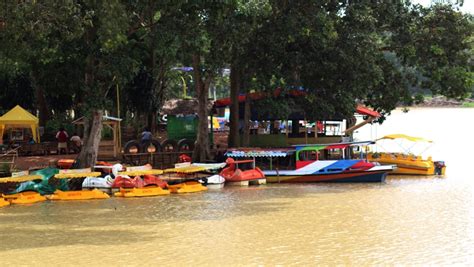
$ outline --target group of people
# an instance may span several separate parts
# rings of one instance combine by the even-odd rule
[[[58,143],[58,154],[64,153],[67,154],[69,153],[68,146],[68,142],[69,140],[72,147],[70,148],[76,153],[80,152],[80,151],[82,147],[82,141],[80,137],[77,133],[73,133],[73,134],[70,138],[66,130],[65,130],[62,126],[56,134],[56,138]]]

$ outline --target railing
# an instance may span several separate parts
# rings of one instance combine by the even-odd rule
[[[9,174],[11,171],[15,166],[15,161],[18,156],[18,148],[14,148],[16,149],[11,149],[7,151],[0,154],[0,175],[3,176],[3,174]]]

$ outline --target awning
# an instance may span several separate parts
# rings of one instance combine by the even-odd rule
[[[297,151],[310,150],[315,151],[325,149],[343,149],[349,146],[366,146],[376,143],[372,141],[356,141],[354,142],[335,143],[321,144],[304,144],[296,145],[292,146],[295,147]]]
[[[248,96],[251,100],[257,100],[262,99],[266,97],[272,96],[271,94],[263,92],[255,92],[251,93],[239,95],[238,99],[239,103],[244,103]],[[356,108],[356,113],[376,118],[381,117],[380,113],[362,105],[358,104]],[[223,98],[219,99],[214,102],[214,107],[219,108],[226,107],[231,105],[231,98],[229,97],[227,98]],[[288,91],[288,95],[294,97],[304,96],[307,94],[306,91],[299,89],[293,89]],[[273,93],[273,97],[277,97],[281,95],[282,91],[282,88],[276,88]]]
[[[408,140],[414,142],[425,142],[432,143],[433,141],[431,140],[419,137],[414,137],[403,134],[393,134],[391,135],[387,135],[381,138],[377,139],[378,142],[378,140],[389,139],[403,139]]]

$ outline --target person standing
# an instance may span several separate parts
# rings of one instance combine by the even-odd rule
[[[67,147],[68,137],[69,137],[67,133],[63,127],[60,127],[59,130],[56,135],[56,138],[58,142],[58,154],[61,154],[63,150],[66,154],[68,154],[68,145]]]

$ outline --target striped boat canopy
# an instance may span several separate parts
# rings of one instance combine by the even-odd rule
[[[311,150],[334,149],[343,149],[350,146],[365,146],[370,145],[376,143],[372,141],[358,141],[356,142],[348,142],[340,143],[320,144],[306,144],[296,145],[292,146],[298,151]]]

